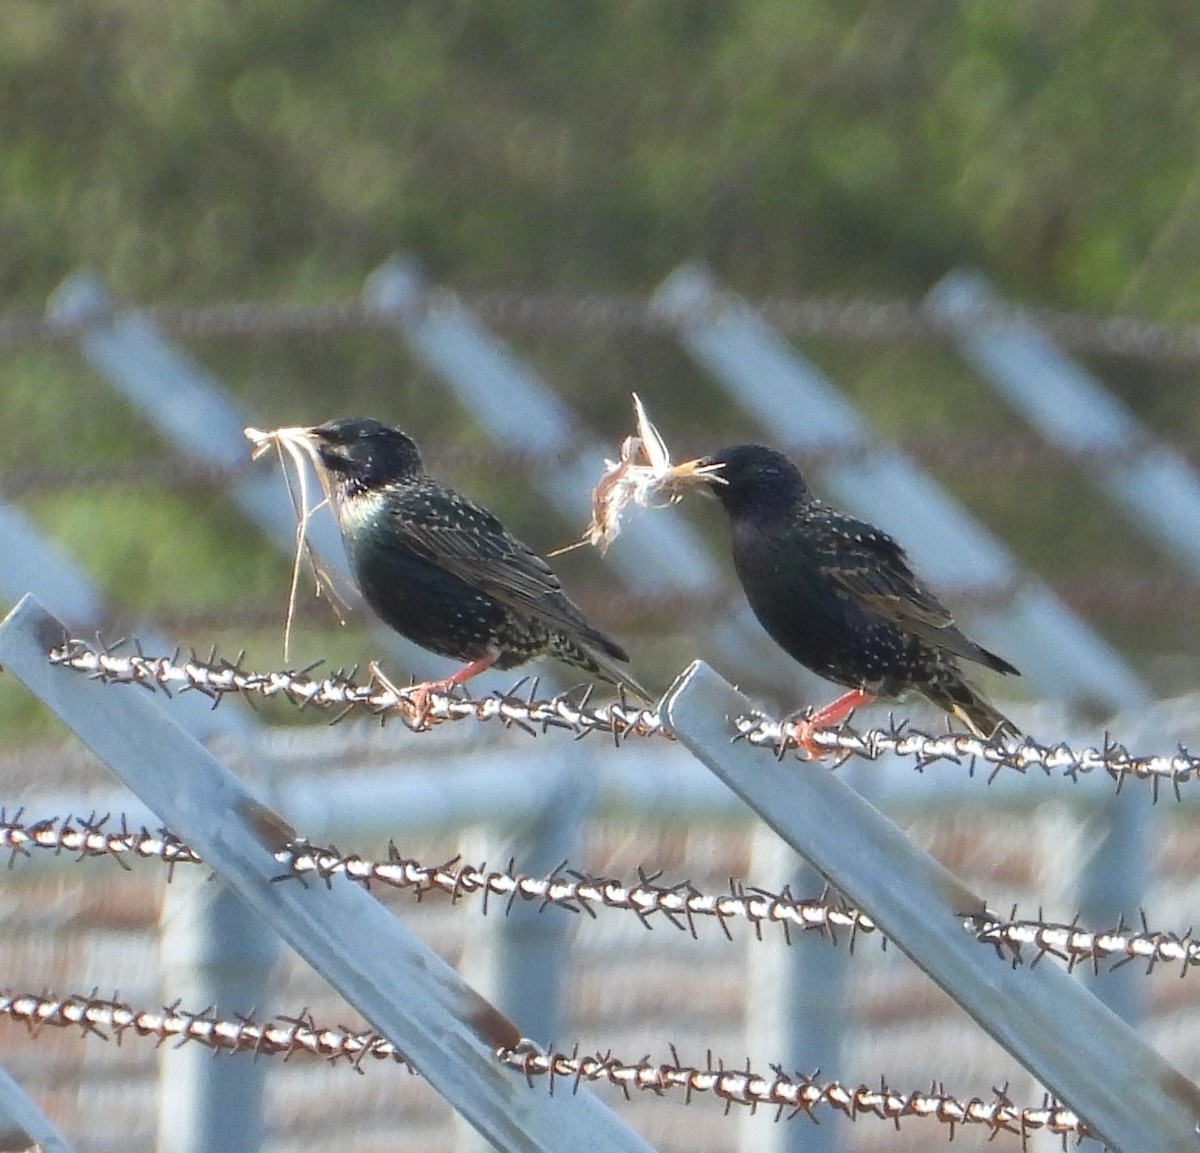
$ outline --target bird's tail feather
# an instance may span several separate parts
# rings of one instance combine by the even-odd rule
[[[622,685],[647,703],[652,704],[659,698],[637,682],[626,667],[602,650],[571,641],[567,646],[559,647],[556,655],[565,661],[596,675],[607,682],[617,685]]]
[[[924,695],[935,704],[963,722],[974,735],[986,739],[996,736],[1018,738],[1022,736],[1021,730],[964,680],[955,678],[923,687]]]

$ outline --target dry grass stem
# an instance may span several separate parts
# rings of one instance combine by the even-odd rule
[[[290,641],[302,565],[306,559],[313,575],[318,596],[325,594],[338,616],[340,623],[344,623],[345,602],[338,592],[330,575],[319,562],[307,539],[311,516],[331,502],[328,479],[316,448],[304,427],[292,426],[265,431],[250,427],[244,428],[244,433],[252,444],[252,459],[256,460],[272,448],[276,451],[291,503],[297,518],[296,547],[289,589],[283,648],[284,660],[290,659]],[[311,462],[324,495],[318,503],[313,504],[308,471],[305,466],[305,457]],[[295,480],[288,468],[289,460],[294,470]]]

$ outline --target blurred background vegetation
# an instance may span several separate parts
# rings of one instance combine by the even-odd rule
[[[253,298],[297,302],[349,299],[390,252],[413,254],[437,281],[457,289],[650,293],[681,260],[705,260],[727,285],[750,296],[822,294],[917,300],[952,267],[977,265],[1018,301],[1190,324],[1200,314],[1200,12],[1180,3],[1028,2],[629,0],[606,4],[354,0],[90,0],[74,4],[6,0],[0,17],[0,317],[40,311],[63,278],[85,266],[131,303],[184,305]],[[167,449],[68,346],[5,348],[1,359],[0,488],[83,562],[124,616],[169,618],[185,642],[249,648],[260,664],[279,663],[279,630],[238,626],[234,608],[283,604],[288,565],[230,510],[219,489],[163,475]],[[188,345],[266,427],[361,412],[406,425],[446,476],[492,505],[533,546],[548,550],[577,534],[470,452],[485,442],[468,414],[438,400],[439,385],[386,333],[190,340]],[[1046,455],[1003,471],[950,452],[933,471],[1063,595],[1095,575],[1183,587],[1174,602],[1128,613],[1081,606],[1165,693],[1193,687],[1200,620],[1190,582],[1093,495],[1078,469]],[[754,430],[719,412],[716,391],[665,337],[567,331],[503,333],[613,445],[629,430],[628,390],[637,386],[672,443],[697,450]],[[831,339],[804,345],[889,435],[925,448],[1021,435],[1022,426],[946,348],[928,339],[886,343]],[[1084,358],[1151,428],[1190,453],[1200,425],[1192,362]],[[685,622],[631,617],[603,601],[604,567],[595,556],[572,555],[560,567],[580,600],[623,636],[640,629],[636,655],[662,678],[691,654]],[[336,632],[317,614],[304,654],[354,662],[376,655],[362,632]],[[40,711],[8,687],[0,695],[0,719],[38,733]],[[55,477],[141,461],[120,483],[62,484]]]

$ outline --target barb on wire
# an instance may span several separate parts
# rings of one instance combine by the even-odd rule
[[[128,857],[160,860],[173,870],[176,864],[199,864],[201,858],[189,847],[168,831],[152,832],[144,828],[131,829],[122,815],[115,829],[107,829],[112,815],[100,816],[94,813],[87,817],[50,818],[29,822],[23,821],[24,809],[19,809],[10,817],[6,809],[0,808],[0,851],[10,851],[10,867],[18,855],[28,855],[33,848],[74,855],[80,859],[104,856],[111,857],[125,868]]]
[[[322,678],[308,676],[318,665],[294,671],[252,672],[211,652],[210,657],[147,656],[137,644],[129,654],[73,640],[49,653],[50,662],[107,682],[134,684],[152,690],[201,692],[218,704],[228,694],[287,701],[300,708],[311,707],[340,710],[335,720],[357,709],[384,718],[397,714],[409,727],[420,730],[449,721],[493,721],[534,734],[552,729],[568,730],[579,738],[597,732],[611,736],[617,744],[629,737],[673,737],[659,713],[623,699],[593,707],[591,686],[537,700],[537,681],[522,680],[511,690],[476,698],[450,693],[430,693],[427,707],[404,690],[376,681],[361,684],[354,681],[355,670],[333,672]],[[888,729],[856,730],[848,725],[814,732],[810,742],[840,763],[851,755],[874,761],[885,755],[912,758],[918,771],[938,762],[987,766],[989,783],[1003,769],[1025,774],[1033,767],[1074,780],[1089,773],[1107,773],[1120,789],[1128,779],[1150,782],[1155,802],[1165,785],[1180,799],[1182,786],[1200,775],[1200,760],[1181,746],[1172,754],[1135,755],[1108,737],[1100,748],[1074,749],[1064,743],[1042,744],[1027,736],[1019,741],[1003,738],[984,739],[961,733],[927,734],[894,721]],[[799,750],[795,724],[752,713],[737,720],[734,738],[767,749],[780,759]],[[527,696],[517,693],[528,684]]]
[[[536,679],[527,698],[516,695],[528,680],[521,680],[511,691],[474,698],[446,693],[429,693],[418,697],[377,680],[364,684],[354,682],[355,670],[333,672],[322,678],[308,677],[317,664],[303,669],[258,673],[243,669],[240,662],[221,659],[213,652],[207,660],[183,658],[178,651],[169,657],[145,655],[139,647],[124,655],[76,640],[50,653],[51,662],[111,683],[127,683],[165,691],[199,691],[217,703],[231,693],[261,699],[282,699],[301,708],[312,707],[340,710],[339,717],[357,709],[381,717],[398,716],[411,728],[420,731],[447,721],[497,721],[506,727],[515,726],[533,735],[553,728],[571,730],[578,738],[597,731],[611,735],[617,742],[629,736],[669,736],[655,711],[629,703],[624,699],[591,707],[592,688],[572,690],[544,700],[535,700]]]
[[[859,936],[880,932],[872,917],[825,889],[818,897],[796,898],[786,886],[780,893],[730,880],[728,893],[706,893],[687,880],[671,885],[658,884],[660,874],[639,870],[636,884],[560,866],[547,876],[518,873],[511,860],[505,870],[464,863],[458,857],[432,866],[402,855],[392,842],[386,860],[371,860],[299,840],[274,854],[288,878],[330,880],[340,875],[369,888],[374,883],[410,893],[419,901],[428,893],[441,892],[457,903],[469,897],[481,896],[485,915],[496,899],[508,914],[519,900],[595,916],[598,907],[631,913],[647,928],[652,928],[656,917],[697,939],[699,923],[712,919],[731,940],[730,922],[746,921],[761,941],[765,926],[780,925],[789,944],[793,931],[814,932],[854,951]],[[1067,963],[1069,971],[1086,964],[1098,972],[1103,962],[1117,968],[1134,961],[1145,961],[1147,975],[1160,965],[1178,965],[1181,976],[1200,965],[1200,944],[1190,928],[1180,933],[1150,929],[1143,914],[1140,930],[1124,924],[1097,932],[1080,927],[1076,918],[1069,922],[1047,921],[1043,916],[1019,918],[1015,907],[1007,920],[989,912],[964,918],[964,926],[982,942],[1002,950],[1014,963],[1036,965],[1047,953]],[[10,851],[10,868],[18,855],[28,856],[34,848],[84,859],[108,856],[124,867],[129,858],[162,861],[172,872],[177,864],[203,864],[199,855],[167,830],[132,829],[122,815],[110,830],[111,816],[24,819],[24,810],[0,810],[0,851]]]
[[[973,772],[977,763],[989,768],[989,782],[1004,769],[1026,774],[1031,768],[1040,768],[1048,776],[1058,773],[1072,781],[1091,773],[1107,773],[1117,784],[1118,792],[1128,778],[1150,782],[1155,802],[1163,786],[1169,786],[1178,801],[1181,786],[1200,776],[1200,758],[1190,755],[1182,745],[1172,754],[1135,755],[1107,736],[1101,748],[1074,749],[1064,743],[1042,744],[1027,736],[1020,740],[1001,738],[985,739],[962,733],[928,734],[912,728],[905,722],[893,722],[890,728],[858,731],[845,724],[837,729],[817,730],[810,743],[834,756],[839,764],[852,755],[875,761],[886,755],[913,759],[918,771],[938,762],[967,763]],[[758,713],[737,719],[737,735],[733,738],[771,749],[780,759],[800,749],[794,724],[772,720]]]
[[[306,1010],[294,1018],[283,1017],[261,1024],[250,1018],[222,1019],[211,1011],[191,1012],[172,1004],[156,1011],[138,1010],[120,1000],[78,995],[56,997],[49,994],[0,993],[0,1015],[25,1024],[34,1036],[44,1027],[79,1028],[84,1035],[122,1041],[129,1034],[162,1042],[198,1043],[218,1052],[290,1057],[301,1052],[333,1062],[346,1061],[360,1071],[367,1058],[391,1061],[415,1072],[410,1060],[392,1044],[375,1033],[318,1026]]]
[[[1015,907],[1007,920],[990,913],[966,918],[965,925],[982,942],[996,946],[1010,956],[1014,967],[1025,962],[1025,949],[1034,952],[1030,965],[1035,965],[1048,954],[1066,962],[1069,972],[1083,964],[1099,973],[1102,962],[1111,962],[1114,970],[1134,961],[1145,961],[1147,975],[1159,965],[1178,965],[1181,977],[1200,964],[1200,942],[1194,938],[1192,929],[1177,933],[1150,929],[1143,912],[1141,929],[1130,928],[1122,918],[1115,927],[1097,932],[1080,927],[1077,918],[1069,922],[1048,922],[1042,917],[1020,919]]]
[[[457,901],[468,896],[482,895],[485,913],[491,899],[502,899],[508,912],[518,900],[554,905],[595,917],[595,906],[631,912],[649,929],[656,914],[696,939],[698,920],[715,919],[727,937],[731,937],[728,922],[741,919],[751,924],[760,940],[764,925],[780,925],[790,943],[791,930],[815,931],[837,944],[840,932],[847,934],[851,952],[859,935],[878,931],[870,917],[829,893],[828,888],[819,898],[797,899],[786,889],[780,894],[731,882],[728,894],[703,893],[687,880],[671,886],[657,885],[658,874],[640,873],[637,885],[567,869],[565,864],[548,876],[536,877],[517,873],[511,863],[503,870],[465,864],[457,858],[444,864],[431,866],[403,857],[392,843],[387,861],[372,861],[299,842],[276,854],[276,859],[295,877],[317,876],[327,881],[340,874],[369,887],[373,882],[410,891],[418,898],[437,890]]]
[[[316,877],[327,882],[340,875],[369,888],[373,883],[410,892],[419,900],[432,891],[444,893],[456,903],[468,897],[481,896],[485,915],[492,901],[500,900],[506,913],[519,901],[537,902],[595,916],[598,907],[633,913],[649,929],[657,916],[696,938],[700,921],[715,920],[730,939],[730,921],[747,921],[761,940],[764,926],[779,925],[790,943],[792,930],[814,931],[838,944],[843,934],[852,953],[859,935],[878,932],[871,918],[826,890],[817,898],[798,899],[787,889],[778,894],[731,880],[728,893],[704,893],[687,880],[668,886],[657,883],[659,875],[640,871],[636,885],[567,868],[565,863],[547,877],[518,873],[511,861],[506,869],[490,869],[453,860],[432,866],[402,855],[392,842],[386,860],[376,861],[299,841],[275,853],[286,879]],[[123,865],[129,857],[163,861],[172,871],[177,864],[203,864],[199,854],[168,832],[130,829],[122,816],[114,829],[107,829],[111,817],[55,818],[26,821],[22,809],[10,816],[0,808],[0,850],[8,849],[14,858],[37,849],[70,854],[80,859],[108,856]]]
[[[975,1097],[967,1100],[957,1099],[936,1082],[927,1092],[891,1090],[883,1081],[877,1089],[864,1084],[856,1087],[797,1073],[788,1076],[779,1065],[771,1065],[771,1075],[755,1074],[750,1067],[729,1068],[709,1055],[703,1067],[683,1064],[673,1048],[671,1062],[625,1062],[609,1053],[591,1055],[557,1051],[545,1053],[529,1042],[499,1053],[502,1061],[523,1073],[532,1086],[534,1078],[546,1078],[552,1093],[560,1082],[574,1089],[583,1082],[606,1082],[622,1090],[628,1099],[636,1089],[662,1096],[670,1090],[681,1090],[688,1105],[696,1095],[711,1094],[724,1101],[726,1114],[736,1106],[775,1109],[776,1119],[803,1114],[818,1122],[817,1109],[823,1106],[854,1121],[866,1115],[889,1121],[898,1127],[901,1119],[930,1118],[949,1126],[951,1138],[958,1126],[978,1126],[991,1131],[992,1136],[1004,1131],[1018,1135],[1025,1149],[1035,1133],[1048,1132],[1061,1137],[1065,1149],[1068,1138],[1091,1136],[1085,1124],[1073,1111],[1047,1097],[1040,1107],[1020,1108],[1010,1100],[1006,1087],[994,1089],[991,1100]]]
[[[868,1115],[897,1124],[904,1118],[931,1118],[950,1127],[951,1136],[960,1125],[1018,1134],[1024,1146],[1037,1131],[1078,1138],[1090,1135],[1085,1125],[1072,1111],[1047,1098],[1040,1107],[1017,1107],[1004,1088],[995,1089],[991,1099],[954,1097],[936,1083],[926,1092],[901,1092],[887,1087],[849,1086],[800,1074],[788,1075],[775,1064],[769,1077],[753,1073],[750,1067],[729,1068],[710,1054],[705,1066],[684,1065],[673,1046],[671,1062],[624,1061],[610,1053],[582,1056],[579,1051],[543,1053],[526,1041],[518,1047],[497,1051],[498,1060],[521,1073],[532,1088],[536,1079],[546,1078],[551,1093],[564,1081],[574,1089],[584,1082],[608,1082],[629,1097],[637,1090],[661,1096],[670,1090],[682,1090],[688,1103],[707,1093],[723,1101],[727,1113],[737,1106],[774,1108],[777,1118],[805,1115],[817,1122],[817,1109],[824,1107],[854,1120]],[[385,1061],[417,1073],[402,1051],[374,1032],[319,1026],[308,1011],[261,1024],[246,1015],[227,1020],[210,1011],[195,1013],[173,1005],[152,1011],[139,1010],[124,1002],[98,996],[0,993],[0,1015],[25,1025],[35,1039],[44,1028],[78,1028],[84,1036],[122,1042],[128,1037],[201,1044],[217,1053],[247,1053],[289,1059],[298,1053],[348,1065],[363,1074],[367,1061]]]

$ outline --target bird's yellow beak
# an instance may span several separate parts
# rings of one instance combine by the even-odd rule
[[[686,485],[690,483],[707,486],[728,483],[720,473],[724,466],[723,462],[713,462],[710,457],[700,457],[670,467],[670,481]]]

